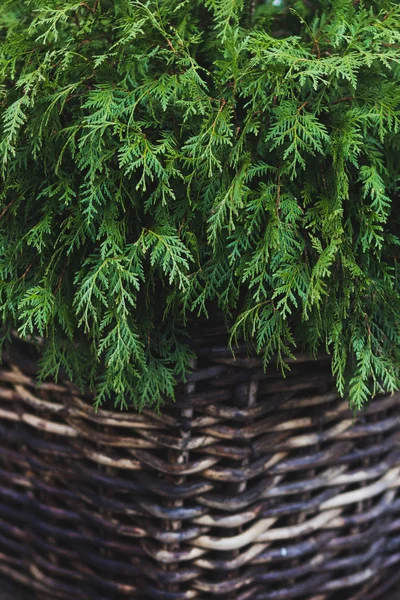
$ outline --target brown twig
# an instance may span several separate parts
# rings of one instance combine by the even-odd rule
[[[217,122],[219,116],[222,112],[227,102],[223,97],[220,101],[220,107],[217,114],[215,119],[212,125],[213,130],[214,129]]]
[[[92,13],[94,12],[94,8],[89,6],[86,2],[81,2],[81,6],[85,7],[88,10]]]
[[[310,103],[310,100],[306,101],[299,107],[298,112],[299,112],[306,106]]]
[[[168,44],[172,50],[175,54],[179,54],[178,53],[174,47],[171,41],[167,38],[166,39],[166,40]]]
[[[25,279],[27,275],[31,269],[33,265],[33,263],[30,263],[21,277],[21,279]]]
[[[56,295],[60,289],[62,283],[63,277],[63,273],[62,273],[59,278],[58,281],[56,288],[54,292],[54,295]]]
[[[91,7],[85,2],[81,2],[81,6],[85,7],[88,10],[93,14],[95,14],[97,10],[99,4],[99,0],[95,0],[93,7]]]
[[[77,12],[74,12],[73,14],[73,18],[75,22],[76,26],[77,24],[78,29],[82,29],[81,28],[79,17]]]
[[[318,60],[319,59],[321,58],[321,54],[319,44],[317,40],[315,38],[314,41],[314,47],[316,51],[317,55]]]
[[[0,214],[0,219],[3,218],[3,217],[12,205],[14,204],[15,200],[13,200],[9,202],[9,204],[4,207]]]
[[[332,102],[332,104],[337,104],[346,101],[351,101],[355,100],[355,98],[350,96],[346,96],[348,97],[343,97],[339,99]]]

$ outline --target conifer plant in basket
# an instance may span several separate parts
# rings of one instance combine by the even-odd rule
[[[0,367],[0,572],[35,588],[39,600],[122,600],[128,598],[174,600],[337,600],[376,600],[399,575],[400,551],[400,289],[399,284],[400,4],[386,0],[0,0],[0,317],[4,350]]]
[[[2,163],[0,301],[4,340],[16,329],[22,338],[42,339],[41,376],[56,376],[61,365],[75,383],[94,386],[98,406],[110,396],[117,406],[157,406],[174,392],[176,378],[184,379],[193,357],[186,339],[192,321],[219,310],[224,316],[232,343],[244,338],[265,364],[277,359],[282,369],[296,348],[329,352],[338,389],[358,409],[378,392],[397,390],[400,382],[400,303],[398,274],[399,220],[398,202],[399,148],[400,7],[389,0],[346,1],[171,0],[3,1],[1,8],[1,159]]]

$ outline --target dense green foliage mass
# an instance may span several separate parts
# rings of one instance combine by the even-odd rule
[[[41,375],[56,376],[61,365],[77,383],[96,385],[98,403],[111,396],[117,405],[158,405],[165,396],[173,396],[175,377],[185,377],[192,356],[185,342],[186,320],[220,310],[226,315],[233,342],[244,337],[266,364],[275,356],[282,365],[296,347],[330,351],[339,392],[348,395],[353,406],[360,407],[374,394],[400,388],[399,198],[400,12],[399,2],[336,0],[115,0],[2,0],[0,12],[0,95],[2,179],[0,217],[0,307],[5,339],[16,328],[22,337],[45,338]]]

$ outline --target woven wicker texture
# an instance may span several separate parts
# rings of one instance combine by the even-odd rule
[[[265,375],[257,362],[239,352],[234,359],[220,339],[209,336],[195,342],[198,361],[189,382],[179,388],[177,403],[165,406],[161,416],[148,411],[139,414],[92,410],[90,397],[80,396],[68,382],[35,384],[36,361],[14,349],[0,369],[0,573],[35,588],[39,599],[120,600],[129,598],[177,600],[220,598],[226,600],[370,600],[380,597],[395,581],[400,560],[400,395],[379,398],[355,418],[335,391],[326,359],[314,362],[300,355],[285,380],[273,367]]]

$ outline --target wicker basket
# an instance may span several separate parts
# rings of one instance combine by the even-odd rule
[[[0,370],[0,572],[33,588],[41,600],[117,600],[139,598],[179,600],[220,598],[226,600],[369,600],[380,597],[396,578],[400,560],[400,395],[376,399],[365,412],[354,417],[335,392],[327,360],[312,361],[300,355],[285,380],[273,369],[264,374],[257,361],[239,352],[234,360],[221,339],[205,338],[196,341],[197,365],[187,385],[179,387],[177,403],[165,406],[162,416],[145,410],[142,415],[91,409],[91,398],[79,395],[68,382],[35,384],[36,361],[14,348]]]

